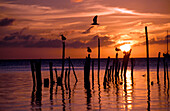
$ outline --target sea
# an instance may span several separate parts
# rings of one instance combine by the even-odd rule
[[[123,81],[120,79],[118,85],[111,81],[107,83],[107,87],[104,87],[103,83],[107,61],[107,57],[100,60],[100,65],[99,82],[98,79],[98,60],[93,58],[94,62],[94,83],[92,83],[92,68],[90,71],[90,89],[87,91],[84,86],[84,69],[85,59],[71,59],[78,81],[77,83],[71,68],[70,75],[70,85],[63,83],[63,85],[57,85],[57,83],[53,84],[48,87],[44,87],[44,78],[50,78],[49,62],[53,62],[53,78],[56,83],[56,74],[54,70],[56,67],[58,76],[60,76],[62,68],[62,59],[36,59],[33,61],[41,61],[42,87],[41,92],[38,92],[34,86],[33,88],[33,82],[30,61],[29,59],[17,60],[0,60],[0,111],[64,111],[96,111],[100,110],[104,111],[123,110],[130,111],[128,110],[140,111],[146,110],[169,111],[170,109],[170,101],[169,80],[170,70],[168,70],[166,66],[164,71],[164,67],[163,58],[160,58],[159,69],[159,85],[157,82],[157,68],[158,58],[150,58],[149,61],[150,86],[149,91],[147,85],[147,62],[146,58],[134,58],[133,81],[132,85],[131,70],[131,58],[129,61],[127,69],[126,76],[127,86],[125,91],[125,89]],[[68,60],[65,60],[65,70],[69,65]],[[170,60],[166,60],[167,65],[170,69]],[[109,67],[112,66],[113,58],[111,58],[110,62]],[[122,58],[118,60],[122,63]]]

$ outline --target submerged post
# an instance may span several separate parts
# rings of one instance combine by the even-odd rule
[[[37,87],[37,89],[41,89],[42,85],[41,71],[41,62],[39,61],[35,63],[36,73]]]
[[[33,85],[35,88],[35,72],[34,74],[35,68],[32,60],[30,61],[32,74],[33,81]]]
[[[92,60],[92,84],[94,84],[94,60]]]
[[[159,69],[160,57],[160,52],[159,51],[158,56],[157,69],[157,82],[159,85]]]
[[[103,81],[104,85],[107,81],[107,78],[108,68],[110,60],[110,57],[108,57],[106,66],[104,78],[104,83]]]
[[[164,86],[166,86],[166,66],[165,57],[163,58],[164,70]]]
[[[65,58],[65,41],[61,42],[63,43],[63,47],[62,60],[62,66],[61,79],[63,79],[64,68]]]
[[[117,84],[117,76],[118,64],[118,53],[116,53],[116,54],[115,67],[115,84]]]
[[[56,83],[57,81],[58,76],[57,73],[57,69],[55,67],[56,79]]]
[[[168,63],[166,62],[167,73],[167,77],[168,85],[169,87],[169,80],[168,69]]]
[[[100,70],[100,39],[98,37],[98,80],[99,82],[99,78],[100,74],[99,76]]]
[[[74,76],[75,76],[76,82],[78,82],[78,80],[75,72],[74,67],[71,61],[70,59],[70,61],[72,68]]]
[[[147,26],[145,26],[145,30],[146,38],[146,47],[147,61],[147,84],[149,90],[150,88],[150,82],[149,69],[149,51],[148,38]]]
[[[132,57],[131,60],[131,75],[132,85],[133,87],[133,72],[134,62],[133,64],[134,59]]]
[[[52,85],[54,81],[53,78],[53,70],[52,66],[53,68],[53,63],[51,62],[49,62],[50,74],[50,82]]]
[[[115,59],[113,59],[112,70],[112,75],[111,73],[112,77],[112,82],[114,82],[114,69],[115,63]]]
[[[148,101],[148,106],[147,110],[150,110],[150,82],[149,69],[149,51],[148,38],[147,26],[145,26],[146,42],[146,47],[147,61],[147,82],[148,96],[148,100],[147,103]]]

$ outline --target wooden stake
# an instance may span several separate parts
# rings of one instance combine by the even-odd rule
[[[159,51],[158,56],[157,69],[157,82],[159,85],[159,69],[160,57],[160,52]]]
[[[58,76],[57,73],[57,69],[55,67],[56,79],[56,83],[57,81]]]
[[[37,89],[41,89],[42,85],[41,71],[41,62],[36,62],[35,65],[36,71],[36,75],[37,85]]]
[[[114,71],[115,63],[115,59],[113,59],[112,70],[112,82],[114,82]]]
[[[75,76],[76,82],[78,82],[78,80],[75,72],[74,67],[71,61],[70,59],[70,61],[72,68],[74,76]]]
[[[104,79],[104,83],[108,82],[107,81],[107,76],[108,68],[110,60],[110,57],[108,57],[106,66]]]
[[[134,62],[133,64],[134,59],[132,57],[131,60],[131,75],[132,85],[133,87],[133,72]]]
[[[94,60],[92,60],[92,84],[94,84]]]
[[[61,79],[64,79],[63,78],[64,69],[65,59],[65,42],[63,40],[62,44],[63,42],[63,48],[62,61],[62,66]],[[61,80],[61,81],[62,81],[63,80]]]
[[[32,74],[33,82],[33,86],[34,88],[36,84],[35,83],[35,72],[34,74],[35,68],[32,60],[30,61]]]
[[[98,80],[99,82],[100,73],[99,75],[100,71],[100,39],[98,37]]]
[[[115,67],[115,84],[117,84],[117,76],[118,64],[118,53],[116,53],[116,54]]]
[[[166,66],[165,57],[163,58],[164,70],[164,86],[166,86]]]
[[[53,68],[53,63],[51,62],[49,62],[50,75],[50,82],[52,85],[54,81],[53,78],[53,70],[52,66]]]

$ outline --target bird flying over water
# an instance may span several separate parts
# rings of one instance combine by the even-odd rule
[[[97,16],[98,18],[97,14],[93,19],[93,23],[90,25],[99,25],[97,22]]]
[[[91,47],[87,47],[87,52],[89,52],[89,53],[93,51],[89,48]]]
[[[66,37],[62,34],[61,36],[62,40],[66,40]]]

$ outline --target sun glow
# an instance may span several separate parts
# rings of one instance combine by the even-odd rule
[[[129,44],[125,44],[121,46],[120,47],[121,51],[122,51],[125,52],[123,51],[127,52],[131,49],[131,45]]]

